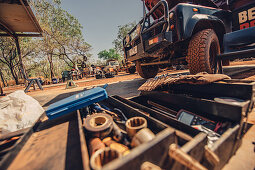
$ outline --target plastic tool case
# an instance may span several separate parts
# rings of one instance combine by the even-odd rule
[[[96,87],[96,88],[91,89],[77,94],[64,99],[59,101],[55,103],[50,105],[46,111],[46,115],[47,115],[49,119],[53,119],[61,116],[65,114],[70,113],[74,111],[83,107],[85,107],[97,102],[101,101],[107,98],[108,97],[105,89],[104,89],[100,87]]]

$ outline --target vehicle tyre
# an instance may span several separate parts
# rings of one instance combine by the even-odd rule
[[[176,68],[176,70],[181,70],[182,69],[180,65],[177,65]]]
[[[128,68],[128,73],[133,74],[136,72],[136,67],[134,66],[132,66]]]
[[[158,65],[142,66],[141,67],[141,63],[140,61],[136,61],[136,69],[140,76],[145,79],[151,78],[156,76],[159,70],[159,69]]]
[[[222,60],[222,65],[225,66],[229,66],[230,64],[230,60],[228,59],[224,60]]]
[[[96,74],[96,79],[101,79],[102,77],[102,75],[98,74]]]
[[[190,74],[195,74],[200,72],[204,72],[213,73],[214,69],[215,61],[216,57],[220,52],[220,46],[218,38],[214,30],[210,29],[205,29],[195,34],[191,39],[189,43],[187,58],[186,58],[188,63]]]

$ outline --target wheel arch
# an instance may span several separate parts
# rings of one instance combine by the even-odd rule
[[[215,32],[219,40],[221,49],[223,49],[223,37],[226,32],[226,30],[224,26],[224,22],[222,20],[215,16],[199,14],[197,14],[193,16],[192,17],[187,23],[184,35],[185,38],[190,38],[197,33],[202,30],[207,29],[213,29]]]

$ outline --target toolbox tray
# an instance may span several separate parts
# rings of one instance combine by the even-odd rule
[[[168,153],[169,145],[175,143],[184,148],[183,151],[191,156],[195,156],[194,158],[199,161],[202,161],[203,156],[204,152],[204,147],[207,142],[207,138],[205,134],[195,129],[195,133],[191,136],[184,133],[175,129],[148,115],[144,112],[140,110],[130,106],[110,96],[109,98],[101,102],[111,109],[116,108],[121,109],[125,115],[129,118],[137,116],[143,117],[147,120],[148,124],[148,128],[152,130],[156,135],[154,139],[148,142],[138,146],[132,149],[129,154],[121,158],[114,160],[106,165],[101,169],[118,169],[125,170],[136,169],[140,169],[141,165],[145,162],[150,162],[162,168],[169,169],[178,167],[181,169],[186,168],[176,160],[170,160]]]
[[[212,152],[214,152],[220,161],[216,164],[210,161],[210,158],[206,156],[204,149],[205,144],[203,145],[203,149],[199,151],[203,152],[202,157],[203,157],[201,161],[202,164],[209,169],[221,169],[235,153],[241,144],[240,133],[241,128],[239,123],[237,123],[233,128],[229,128],[226,132],[224,132],[221,136],[213,145],[211,149]],[[158,115],[157,111],[153,110],[146,106],[146,102],[144,101],[148,100],[148,96],[146,96],[140,95],[142,96],[135,97],[130,99],[130,100],[122,98],[119,96],[113,96],[113,98],[133,107],[137,109],[145,110],[146,112],[150,114],[150,116],[160,120],[168,125],[186,133],[187,134],[193,136],[194,134],[194,128],[191,127],[170,117],[165,116],[167,115],[162,116],[160,112]],[[181,169],[185,168],[179,165],[174,167],[174,169]],[[190,155],[194,158],[196,158],[196,156],[192,154]],[[242,122],[243,124],[242,120],[237,122]],[[158,98],[156,101],[159,102]],[[153,94],[154,96],[155,98],[155,94]],[[193,147],[196,148],[196,146]],[[162,94],[161,97],[162,99]]]
[[[228,79],[206,84],[197,85],[193,84],[174,84],[170,86],[166,89],[165,90],[177,93],[181,93],[190,94],[194,96],[209,97],[213,98],[214,97],[218,97],[222,96],[229,97],[237,98],[245,100],[250,100],[254,97],[255,83],[254,81],[235,79]]]
[[[0,169],[58,169],[90,169],[89,162],[89,158],[84,129],[82,125],[82,118],[79,110],[55,119],[43,121],[43,115],[16,144],[13,148],[3,159],[0,163]],[[129,154],[119,159],[117,159],[107,164],[103,169],[139,169],[143,162],[148,161],[162,167],[180,167],[184,167],[176,160],[169,161],[168,150],[170,144],[175,143],[183,147],[185,152],[191,155],[195,155],[198,161],[202,161],[204,150],[204,146],[207,142],[206,134],[197,132],[198,135],[190,137],[190,136],[180,132],[179,133],[174,129],[154,118],[146,116],[144,113],[117,100],[110,97],[102,102],[110,107],[114,107],[116,105],[125,112],[128,117],[141,116],[147,119],[149,128],[153,131],[157,133],[155,138],[151,141],[138,146],[132,150]]]
[[[150,92],[142,92],[142,96],[149,98],[154,101],[161,103],[166,106],[167,105],[175,109],[176,110],[184,109],[198,114],[204,117],[216,118],[220,118],[227,119],[232,121],[239,122],[239,123],[246,114],[249,109],[251,102],[250,100],[245,100],[244,102],[237,104],[227,103],[223,103],[215,101],[211,99],[192,97],[194,96],[188,96],[184,94],[178,94],[164,93],[156,91],[152,91]]]

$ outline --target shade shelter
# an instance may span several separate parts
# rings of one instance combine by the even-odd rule
[[[38,37],[42,36],[42,30],[31,9],[27,1],[28,0],[0,0],[0,36],[11,36],[14,40],[16,44],[18,56],[19,56],[20,68],[24,78],[29,81],[24,71],[24,67],[22,61],[22,60],[19,43],[19,37]],[[1,94],[3,94],[2,89],[1,90]]]

